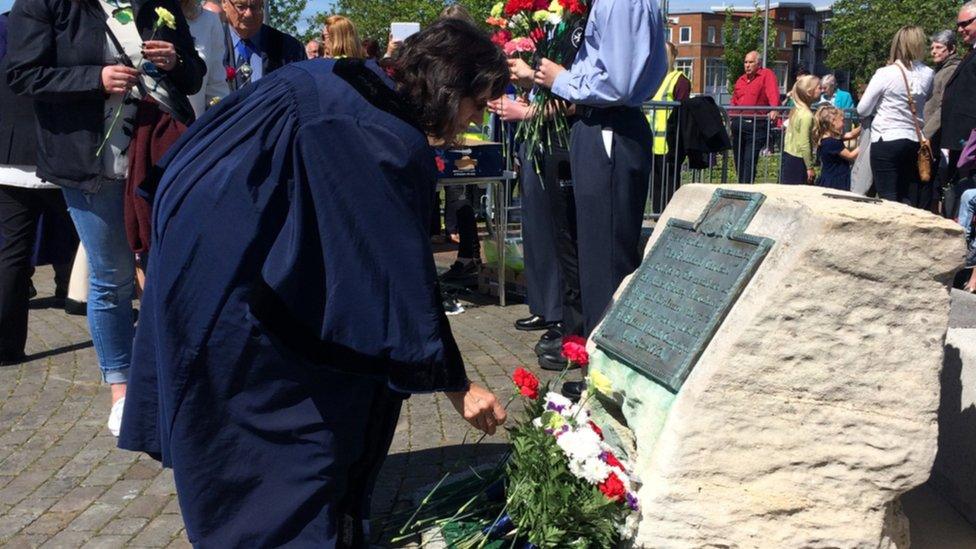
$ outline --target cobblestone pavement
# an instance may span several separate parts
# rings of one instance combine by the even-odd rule
[[[170,472],[145,456],[117,449],[113,438],[105,427],[110,401],[108,387],[102,385],[85,318],[42,306],[53,291],[53,271],[42,267],[33,278],[40,294],[31,313],[27,350],[30,362],[0,368],[0,545],[7,547],[188,547]],[[478,438],[441,395],[417,395],[406,401],[389,457],[374,492],[374,513],[379,527],[375,538],[387,538],[399,519],[388,520],[392,513],[408,508],[416,490],[437,480],[446,470],[495,459],[503,448],[503,437],[488,439],[476,447],[471,443]],[[523,304],[502,308],[487,300],[473,304],[461,300],[468,311],[450,318],[472,379],[498,391],[505,402],[514,392],[508,375],[523,363],[538,372],[532,348],[539,334],[514,331],[511,323],[528,312]]]

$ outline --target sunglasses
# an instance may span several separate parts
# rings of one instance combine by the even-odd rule
[[[976,16],[964,21],[957,21],[957,25],[956,25],[958,29],[962,29],[967,27],[975,21],[976,21]]]

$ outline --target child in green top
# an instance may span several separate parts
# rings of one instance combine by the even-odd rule
[[[794,104],[789,117],[781,163],[780,182],[786,184],[813,184],[815,176],[814,165],[814,151],[816,146],[813,133],[813,114],[811,106],[818,98],[819,86],[819,78],[812,75],[805,75],[798,79],[790,94]]]

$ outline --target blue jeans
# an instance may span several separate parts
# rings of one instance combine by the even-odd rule
[[[958,221],[964,230],[968,240],[972,238],[971,231],[974,213],[976,209],[976,189],[968,189],[962,193],[959,202],[959,216]]]
[[[132,303],[134,292],[134,257],[126,238],[123,216],[123,200],[124,182],[105,183],[95,194],[75,189],[62,188],[71,217],[88,255],[90,270],[90,287],[87,305],[87,315],[90,331],[104,381],[111,384],[126,383],[130,366],[134,332]]]

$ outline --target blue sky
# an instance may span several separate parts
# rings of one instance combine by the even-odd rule
[[[670,11],[674,12],[702,10],[710,8],[714,6],[722,5],[722,0],[671,0],[670,5]],[[303,26],[307,17],[315,13],[329,10],[333,4],[333,0],[309,0],[303,17],[301,26]],[[0,13],[8,11],[13,2],[13,0],[0,0]],[[752,3],[751,0],[739,1],[726,0],[727,3],[735,5],[748,5]],[[811,0],[811,3],[818,5],[825,5],[832,2],[829,0]]]

